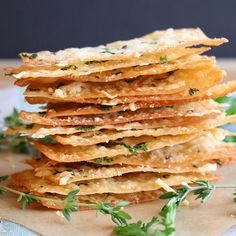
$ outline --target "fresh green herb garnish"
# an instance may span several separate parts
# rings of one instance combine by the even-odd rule
[[[23,210],[25,207],[33,202],[47,201],[55,205],[61,206],[64,217],[69,221],[71,220],[71,213],[77,211],[79,206],[83,206],[95,208],[99,212],[105,215],[110,215],[112,220],[116,225],[114,229],[116,235],[123,236],[169,236],[174,234],[175,230],[175,221],[177,210],[180,205],[191,192],[196,195],[196,199],[200,199],[203,203],[208,200],[211,195],[216,188],[235,188],[236,186],[225,185],[227,186],[219,185],[213,185],[208,181],[199,180],[191,182],[196,186],[191,186],[186,183],[182,183],[182,187],[178,188],[174,191],[168,192],[160,196],[160,199],[169,200],[162,209],[158,217],[153,217],[150,222],[146,223],[139,221],[135,223],[130,223],[127,221],[131,219],[131,215],[122,209],[130,203],[124,200],[112,207],[107,203],[80,203],[76,197],[79,192],[79,189],[70,192],[66,198],[62,199],[39,196],[29,193],[27,194],[5,186],[0,184],[0,193],[10,192],[19,196],[17,200],[18,202],[22,202],[22,206]],[[6,180],[7,176],[0,177],[0,181]],[[236,192],[233,193],[235,203],[236,201]]]
[[[0,182],[4,181],[8,179],[8,178],[7,174],[6,176],[0,176]]]
[[[113,162],[113,158],[103,157],[101,158],[97,158],[93,160],[94,162],[98,164],[105,163],[112,163]]]
[[[195,94],[195,93],[199,91],[199,89],[195,88],[189,88],[189,95],[191,96]]]
[[[35,155],[36,151],[32,145],[28,142],[27,138],[18,134],[14,135],[9,135],[5,134],[2,132],[0,132],[0,150],[11,150],[15,152],[18,152],[26,154],[30,154]],[[4,120],[4,125],[9,128],[13,129],[18,127],[20,126],[24,126],[27,128],[29,128],[33,126],[33,124],[25,124],[22,120],[18,119],[19,113],[15,107],[11,115],[7,116]]]
[[[121,144],[123,145],[127,148],[129,149],[130,153],[135,154],[136,154],[140,151],[146,152],[148,149],[147,144],[145,143],[139,143],[141,144],[137,144],[132,147],[132,146],[125,144]]]
[[[224,97],[220,97],[215,99],[215,101],[221,104],[225,104],[226,105],[225,108],[226,115],[232,115],[236,114],[236,97],[230,96],[231,97],[225,96]]]
[[[26,57],[30,59],[34,59],[39,55],[36,53],[29,54],[25,53],[20,54],[24,57]]]
[[[95,126],[84,126],[82,127],[76,127],[76,130],[86,131],[95,129],[97,127]]]
[[[59,69],[63,70],[67,70],[71,69],[76,70],[77,68],[77,66],[75,65],[67,65],[69,66],[65,66]]]
[[[126,201],[122,201],[112,207],[107,203],[81,203],[76,199],[76,195],[79,193],[79,189],[71,191],[64,199],[60,199],[47,197],[39,196],[29,193],[24,193],[0,184],[0,193],[2,194],[8,192],[14,193],[14,194],[18,195],[17,202],[21,202],[21,209],[25,209],[26,205],[30,205],[33,202],[47,201],[55,205],[61,206],[62,208],[62,213],[65,218],[69,221],[71,220],[71,213],[74,212],[78,211],[78,207],[84,206],[86,207],[90,207],[95,209],[102,214],[106,215],[110,215],[113,222],[118,225],[122,226],[127,224],[127,220],[131,219],[131,217],[127,212],[123,211],[123,207],[124,207],[130,204]],[[0,181],[3,181],[7,179],[7,176],[2,176],[1,178],[0,176]]]
[[[222,141],[227,142],[234,142],[235,144],[236,140],[236,136],[228,136]]]
[[[77,190],[71,191],[63,201],[64,208],[63,208],[62,212],[65,218],[69,221],[71,220],[71,214],[69,213],[73,212],[76,212],[78,207],[77,201],[75,197],[76,197],[76,196],[79,192],[80,190],[79,189]]]
[[[160,58],[160,62],[161,64],[165,64],[169,62],[168,61],[167,56],[161,56]]]
[[[35,155],[36,153],[36,151],[34,147],[28,142],[27,138],[19,135],[20,134],[12,135],[6,135],[2,133],[0,133],[0,150],[10,150],[16,152]]]
[[[235,188],[235,186],[224,186],[216,185],[218,186],[211,185],[209,181],[200,180],[192,182],[197,185],[193,187],[187,184],[188,183],[183,183],[183,187],[175,189],[175,192],[168,192],[160,196],[160,199],[167,199],[168,201],[166,205],[162,209],[158,217],[153,217],[150,222],[145,224],[140,221],[122,226],[116,226],[114,231],[115,231],[117,235],[122,236],[169,236],[174,235],[175,230],[175,221],[177,210],[180,205],[186,198],[191,191],[195,196],[196,194],[196,199],[201,199],[202,203],[203,202],[207,201],[213,192],[217,188]]]
[[[4,122],[6,127],[13,128],[20,126],[23,126],[25,123],[19,119],[18,120],[19,113],[16,108],[14,108],[12,114],[4,118]]]

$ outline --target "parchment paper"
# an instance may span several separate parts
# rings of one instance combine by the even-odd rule
[[[96,211],[83,211],[73,213],[71,222],[68,222],[64,219],[56,215],[55,211],[49,210],[27,208],[26,210],[22,210],[17,207],[16,196],[10,194],[6,194],[0,197],[0,217],[11,220],[24,225],[43,235],[57,236],[64,235],[70,236],[71,235],[102,236],[112,235],[113,223],[108,216],[104,216],[99,214],[96,216]],[[216,190],[211,199],[206,203],[202,205],[199,201],[195,201],[193,197],[188,198],[190,203],[189,206],[181,206],[178,211],[176,224],[177,230],[176,235],[187,236],[204,236],[206,235],[211,236],[220,235],[229,228],[236,224],[236,205],[233,201],[232,189],[226,189],[222,190]],[[155,215],[157,215],[161,207],[165,202],[162,200],[127,207],[126,210],[130,212],[133,217],[133,221],[139,220],[148,221]],[[28,167],[27,165],[21,163],[25,156],[7,153],[9,154],[0,154],[0,175],[3,175],[12,173]],[[226,167],[220,171],[223,176],[219,183],[226,184],[236,184],[236,165],[232,166]]]

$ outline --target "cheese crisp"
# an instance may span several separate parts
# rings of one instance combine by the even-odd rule
[[[215,58],[201,54],[228,41],[224,38],[209,38],[199,29],[170,29],[154,32],[134,39],[114,42],[94,47],[64,49],[57,52],[42,51],[35,53],[20,53],[23,63],[19,68],[6,68],[6,73],[16,78],[15,84],[26,88],[24,93],[25,99],[29,104],[42,104],[39,112],[21,111],[19,116],[26,124],[5,131],[6,134],[25,136],[38,152],[35,159],[26,160],[31,169],[14,174],[10,185],[17,190],[38,195],[37,200],[46,207],[56,209],[64,209],[59,200],[52,203],[49,198],[62,199],[72,191],[79,190],[76,199],[83,203],[91,203],[106,202],[114,204],[122,200],[127,200],[134,204],[157,199],[163,191],[178,187],[183,181],[191,184],[193,180],[218,180],[219,176],[215,173],[219,167],[227,165],[236,161],[236,149],[234,145],[224,142],[225,137],[235,135],[219,127],[223,125],[236,122],[236,116],[225,114],[224,110],[214,99],[236,91],[236,81],[221,83],[226,74],[216,63]]]

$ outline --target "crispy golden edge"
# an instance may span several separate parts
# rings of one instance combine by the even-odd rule
[[[218,177],[214,174],[209,173],[205,174],[194,173],[174,174],[166,176],[166,174],[146,173],[133,173],[111,178],[85,181],[83,182],[73,183],[61,186],[55,185],[48,180],[36,177],[33,170],[26,170],[15,174],[11,176],[14,181],[20,185],[24,186],[32,192],[36,192],[41,194],[46,193],[54,193],[62,195],[67,195],[71,191],[76,189],[80,189],[79,195],[84,195],[100,193],[105,193],[109,192],[114,193],[127,193],[145,191],[149,191],[161,189],[161,186],[155,183],[158,178],[162,178],[168,185],[173,186],[180,185],[183,181],[188,182],[199,179],[213,180]],[[129,184],[131,180],[133,183],[132,189],[128,189],[121,185],[114,186],[115,183]],[[140,188],[133,188],[137,185]],[[143,180],[146,179],[148,183]]]
[[[172,135],[189,134],[198,132],[203,130],[215,128],[222,125],[233,122],[234,124],[236,121],[236,116],[223,116],[223,115],[202,122],[196,123],[192,125],[187,126],[171,127],[154,128],[138,130],[117,131],[113,130],[106,130],[91,132],[82,133],[78,133],[70,135],[58,135],[52,136],[56,141],[64,145],[81,146],[91,145],[115,140],[127,137],[138,137],[143,135],[147,135],[157,137],[164,135]]]
[[[179,96],[180,97],[168,95],[169,96],[149,96],[122,98],[111,100],[105,99],[93,100],[91,99],[83,101],[83,103],[88,103],[108,105],[110,106],[119,104],[134,103],[138,105],[148,102],[149,103],[155,104],[155,106],[173,106],[177,105],[186,104],[190,102],[194,102],[213,98],[221,97],[233,92],[236,91],[236,81],[230,81],[228,82],[216,85],[203,93],[197,93],[192,96],[185,96],[187,97]],[[41,97],[36,98],[30,97],[25,97],[26,101],[31,104],[42,104],[50,102],[51,103],[58,102],[58,100],[54,98],[52,99],[45,98]]]
[[[68,81],[91,82],[105,82],[121,80],[134,78],[139,76],[148,75],[157,75],[170,72],[177,69],[181,69],[198,66],[198,65],[208,63],[213,63],[215,59],[213,57],[201,56],[195,54],[200,54],[207,50],[204,48],[200,50],[193,50],[192,54],[195,55],[190,55],[184,56],[173,61],[168,61],[168,63],[162,64],[153,64],[141,66],[122,68],[114,70],[94,73],[87,75],[83,75],[77,76],[75,72],[70,72],[69,75],[67,71],[62,71],[65,73],[60,76],[58,75],[54,77],[42,77],[42,75],[37,77],[28,77],[19,79],[14,83],[19,86],[25,86],[31,84],[31,85],[38,84],[54,84],[62,81],[64,82]]]
[[[167,99],[169,95],[172,98],[185,97],[183,98],[193,97],[200,93],[201,94],[217,84],[223,77],[223,73],[218,66],[212,66],[210,67],[203,67],[194,69],[182,70],[178,70],[171,75],[166,79],[160,80],[156,80],[155,87],[151,87],[154,82],[147,83],[146,79],[142,79],[135,80],[130,84],[124,81],[113,82],[104,84],[98,83],[94,85],[93,83],[82,83],[75,82],[75,88],[71,87],[74,84],[62,86],[58,88],[54,88],[43,90],[44,89],[39,89],[31,91],[30,87],[23,93],[27,97],[44,97],[48,99],[55,99],[62,102],[84,102],[92,100],[98,100],[109,99],[110,102],[118,101],[126,98],[129,104],[130,98],[140,98],[148,96],[152,96],[159,97],[160,101],[163,98]],[[191,92],[189,91],[194,88],[195,92]],[[164,90],[169,85],[169,90]],[[137,85],[141,82],[144,85]],[[79,92],[75,93],[79,87]],[[150,78],[152,79],[156,77],[155,76]]]
[[[107,157],[111,157],[119,155],[130,155],[132,154],[129,149],[126,145],[134,146],[140,143],[145,143],[147,150],[150,151],[161,148],[167,146],[172,146],[176,144],[183,143],[193,139],[198,136],[199,136],[206,132],[198,132],[200,133],[186,134],[188,135],[166,136],[161,136],[156,138],[145,136],[135,138],[129,137],[131,138],[125,138],[118,142],[109,146],[89,145],[91,146],[79,146],[75,147],[67,145],[55,144],[54,145],[50,144],[44,144],[40,142],[36,141],[31,141],[37,150],[41,152],[50,159],[61,162],[71,162],[86,161],[106,156]],[[140,152],[145,152],[144,148],[137,151]]]
[[[195,112],[194,109],[195,108],[183,111],[176,109],[177,110],[168,107],[164,109],[151,109],[153,108],[140,109],[136,111],[127,111],[115,113],[111,113],[99,115],[90,115],[72,116],[49,118],[40,114],[41,113],[21,111],[19,117],[20,119],[28,121],[37,124],[53,126],[65,126],[72,125],[70,126],[80,125],[95,126],[99,125],[99,126],[119,124],[142,121],[150,119],[151,120],[162,119],[166,118],[167,119],[176,117],[181,122],[181,118],[186,120],[190,120],[196,118],[203,119],[209,117],[214,117],[222,113],[221,109],[216,107],[209,108],[208,111],[203,109],[200,111]]]

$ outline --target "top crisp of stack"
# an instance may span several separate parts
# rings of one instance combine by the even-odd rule
[[[79,189],[78,198],[81,201],[97,202],[102,201],[114,203],[122,199],[136,203],[155,199],[159,196],[161,189],[198,179],[215,180],[218,176],[211,173],[217,169],[217,165],[224,165],[236,160],[236,150],[233,145],[222,141],[228,133],[217,127],[236,120],[236,116],[225,116],[224,112],[213,99],[227,94],[236,90],[236,81],[219,84],[225,74],[215,63],[215,58],[200,55],[214,46],[227,42],[225,38],[209,38],[199,29],[170,29],[162,31],[157,31],[139,38],[126,41],[118,41],[102,46],[77,49],[71,48],[54,53],[46,51],[31,54],[21,53],[23,65],[16,69],[9,69],[8,73],[17,78],[16,85],[27,86],[24,96],[29,104],[42,104],[43,112],[20,112],[20,118],[33,124],[6,131],[10,134],[17,133],[28,136],[30,141],[41,154],[41,158],[27,161],[34,168],[13,175],[15,188],[20,188],[27,192],[45,196],[50,195],[60,198],[66,195],[72,190]],[[61,207],[43,200],[43,205],[53,208]],[[45,136],[49,142],[45,142]]]

